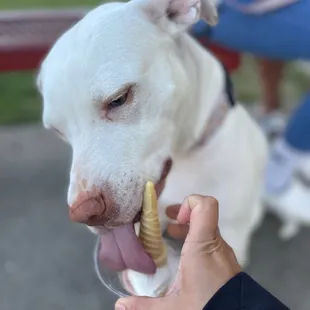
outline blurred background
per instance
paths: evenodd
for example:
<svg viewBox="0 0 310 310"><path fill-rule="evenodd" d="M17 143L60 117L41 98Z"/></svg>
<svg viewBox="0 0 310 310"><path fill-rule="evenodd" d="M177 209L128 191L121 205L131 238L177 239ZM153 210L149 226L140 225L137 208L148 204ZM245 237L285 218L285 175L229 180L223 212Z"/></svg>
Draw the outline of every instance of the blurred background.
<svg viewBox="0 0 310 310"><path fill-rule="evenodd" d="M0 204L1 208L0 229L0 310L39 310L66 309L85 310L114 309L113 303L115 299L100 283L94 272L92 255L95 239L84 227L69 222L66 205L66 193L70 160L70 148L52 134L43 129L41 123L41 100L35 88L36 69L18 71L17 66L9 62L6 43L2 40L4 35L1 29L5 23L1 23L7 10L41 9L89 7L99 4L96 0L0 0L1 17L0 22L0 62L2 57L2 65L0 75ZM273 293L293 309L300 310L310 309L310 266L309 229L305 228L293 239L286 242L280 241L277 234L280 223L273 215L268 215L254 238L251 253L251 263L247 271ZM260 90L256 64L251 56L244 54L239 67L232 74L238 98L249 108L260 100ZM306 89L309 78L303 64L295 61L287 66L282 91L283 106L288 109ZM23 57L22 53L17 57Z"/></svg>

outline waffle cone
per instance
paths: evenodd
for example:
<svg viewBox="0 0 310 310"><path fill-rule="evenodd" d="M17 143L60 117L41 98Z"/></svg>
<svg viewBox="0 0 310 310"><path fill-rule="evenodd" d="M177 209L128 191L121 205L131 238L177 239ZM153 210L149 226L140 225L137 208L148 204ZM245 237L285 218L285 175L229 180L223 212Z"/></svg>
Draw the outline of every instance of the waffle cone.
<svg viewBox="0 0 310 310"><path fill-rule="evenodd" d="M140 227L139 238L146 252L151 256L155 263L157 267L161 267L167 263L167 256L166 247L162 237L159 219L158 216L157 199L154 184L151 182L147 182L144 193L142 212L140 223Z"/></svg>

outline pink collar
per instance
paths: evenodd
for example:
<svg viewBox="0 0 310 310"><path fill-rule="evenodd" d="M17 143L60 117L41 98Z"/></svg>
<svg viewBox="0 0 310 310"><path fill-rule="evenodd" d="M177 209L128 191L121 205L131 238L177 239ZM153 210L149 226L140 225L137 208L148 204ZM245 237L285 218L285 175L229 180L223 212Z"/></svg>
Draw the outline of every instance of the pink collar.
<svg viewBox="0 0 310 310"><path fill-rule="evenodd" d="M208 142L209 142L214 135L222 124L223 124L228 114L231 110L233 107L229 103L229 99L226 93L222 93L219 99L218 103L212 112L210 118L208 118L206 126L199 140L192 146L190 150L194 150L203 146Z"/></svg>

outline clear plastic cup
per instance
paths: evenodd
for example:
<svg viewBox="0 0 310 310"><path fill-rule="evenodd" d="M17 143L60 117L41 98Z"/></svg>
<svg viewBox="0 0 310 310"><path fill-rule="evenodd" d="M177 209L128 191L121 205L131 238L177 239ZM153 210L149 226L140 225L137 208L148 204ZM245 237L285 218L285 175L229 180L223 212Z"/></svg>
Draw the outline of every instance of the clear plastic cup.
<svg viewBox="0 0 310 310"><path fill-rule="evenodd" d="M104 286L110 291L119 297L126 297L134 295L128 288L130 285L128 282L126 285L124 278L124 272L116 272L111 270L102 264L99 259L100 247L100 237L98 237L95 247L94 252L94 263L95 271L99 279ZM173 248L177 253L180 253L182 248L182 243L165 237L165 241L168 243L169 247Z"/></svg>
<svg viewBox="0 0 310 310"><path fill-rule="evenodd" d="M122 279L122 273L113 271L101 264L99 260L100 246L100 237L98 237L95 247L94 252L94 261L95 271L99 279L103 285L113 293L119 297L126 297L131 296L131 293L127 291L124 287Z"/></svg>

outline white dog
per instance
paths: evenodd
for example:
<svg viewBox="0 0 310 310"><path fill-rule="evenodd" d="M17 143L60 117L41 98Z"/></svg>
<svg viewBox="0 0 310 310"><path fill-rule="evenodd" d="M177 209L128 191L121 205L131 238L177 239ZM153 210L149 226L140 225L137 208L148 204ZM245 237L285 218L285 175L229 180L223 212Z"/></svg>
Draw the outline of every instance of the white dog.
<svg viewBox="0 0 310 310"><path fill-rule="evenodd" d="M73 221L85 223L96 233L101 235L102 260L113 269L120 270L127 268L148 273L153 268L151 259L144 252L135 235L133 224L139 220L144 185L148 179L157 184L158 195L162 190L159 202L163 212L164 206L182 202L185 196L194 193L214 196L220 201L220 227L222 235L234 249L240 262L246 263L251 235L259 223L263 211L260 200L264 170L267 154L267 144L263 135L242 106L232 104L226 89L225 72L218 61L187 34L188 28L202 16L211 24L218 22L215 6L210 1L186 0L133 0L127 3L113 3L105 4L92 11L59 39L43 62L38 78L38 86L44 100L43 120L45 127L55 129L60 136L72 146L73 153L68 200L70 216ZM162 211L161 218L164 227L167 221Z"/></svg>

